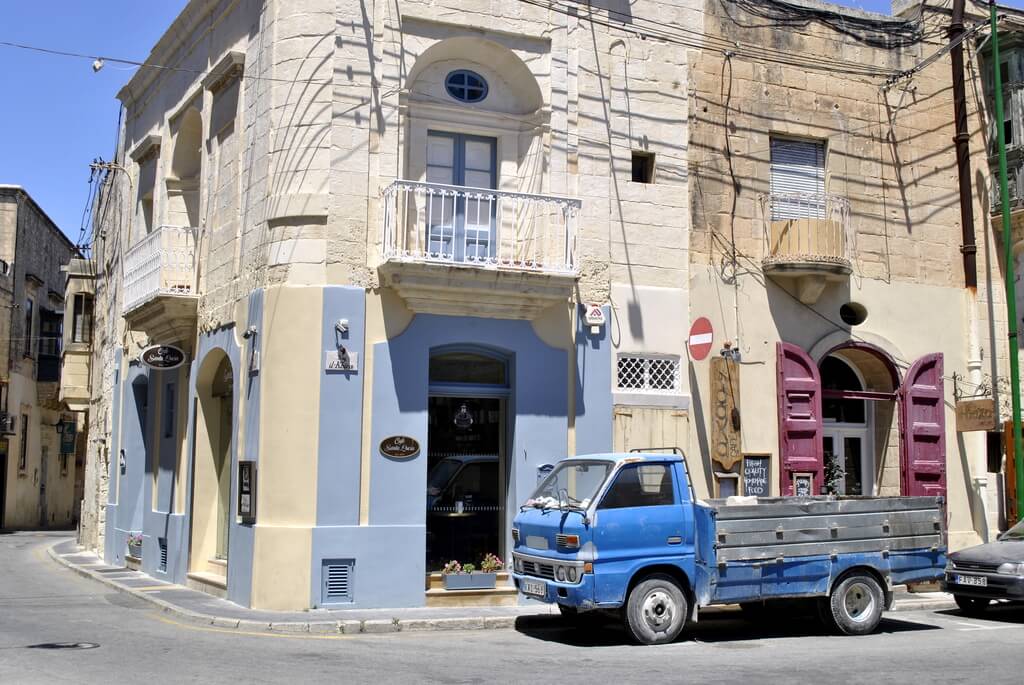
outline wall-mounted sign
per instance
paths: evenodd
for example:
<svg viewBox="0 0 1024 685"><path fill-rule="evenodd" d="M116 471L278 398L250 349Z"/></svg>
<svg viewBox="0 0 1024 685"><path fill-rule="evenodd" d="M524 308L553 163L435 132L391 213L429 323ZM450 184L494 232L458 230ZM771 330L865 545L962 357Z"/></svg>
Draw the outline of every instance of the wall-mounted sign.
<svg viewBox="0 0 1024 685"><path fill-rule="evenodd" d="M814 473L793 473L793 492L794 496L809 496L813 495L813 483Z"/></svg>
<svg viewBox="0 0 1024 685"><path fill-rule="evenodd" d="M956 427L958 432L983 431L990 431L995 430L997 422L997 413L994 399L983 399L962 401L956 402Z"/></svg>
<svg viewBox="0 0 1024 685"><path fill-rule="evenodd" d="M141 362L146 366L152 369L159 370L168 370L180 367L185 362L185 354L180 348L170 345L154 345L143 349L141 356Z"/></svg>
<svg viewBox="0 0 1024 685"><path fill-rule="evenodd" d="M769 480L770 454L744 454L743 459L743 495L765 497L769 496Z"/></svg>
<svg viewBox="0 0 1024 685"><path fill-rule="evenodd" d="M358 353L349 351L342 346L336 349L331 349L325 350L325 371L355 372L358 371Z"/></svg>
<svg viewBox="0 0 1024 685"><path fill-rule="evenodd" d="M603 308L598 304L591 304L586 306L585 320L588 326L601 326L605 324L606 320L605 314Z"/></svg>
<svg viewBox="0 0 1024 685"><path fill-rule="evenodd" d="M711 360L710 370L711 420L711 457L721 471L730 472L742 457L739 415L739 365L734 360L722 357L716 357Z"/></svg>
<svg viewBox="0 0 1024 685"><path fill-rule="evenodd" d="M76 424L72 421L63 421L59 424L59 431L61 436L60 445L60 452L63 454L72 454L75 452L76 432Z"/></svg>
<svg viewBox="0 0 1024 685"><path fill-rule="evenodd" d="M408 436L390 436L381 441L379 448L382 455L396 459L407 459L412 458L418 455L420 451L420 446L417 440Z"/></svg>
<svg viewBox="0 0 1024 685"><path fill-rule="evenodd" d="M256 463L251 461L238 461L238 490L237 513L243 524L255 523L256 517Z"/></svg>
<svg viewBox="0 0 1024 685"><path fill-rule="evenodd" d="M693 361L701 361L706 358L711 349L713 341L713 328L711 322L705 317L699 317L692 324L687 341L687 346L690 357Z"/></svg>

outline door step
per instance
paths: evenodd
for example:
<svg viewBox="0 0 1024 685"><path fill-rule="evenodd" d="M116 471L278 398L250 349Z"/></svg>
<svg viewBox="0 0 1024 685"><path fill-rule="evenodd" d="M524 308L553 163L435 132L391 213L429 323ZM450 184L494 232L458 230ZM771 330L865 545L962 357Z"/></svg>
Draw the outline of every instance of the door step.
<svg viewBox="0 0 1024 685"><path fill-rule="evenodd" d="M518 593L515 587L507 586L492 589L472 590L455 590L433 589L426 591L426 607L472 607L495 606L516 606L518 602Z"/></svg>
<svg viewBox="0 0 1024 685"><path fill-rule="evenodd" d="M186 583L186 587L206 593L219 598L227 598L226 585L226 577L212 573L206 572L193 572L187 574Z"/></svg>

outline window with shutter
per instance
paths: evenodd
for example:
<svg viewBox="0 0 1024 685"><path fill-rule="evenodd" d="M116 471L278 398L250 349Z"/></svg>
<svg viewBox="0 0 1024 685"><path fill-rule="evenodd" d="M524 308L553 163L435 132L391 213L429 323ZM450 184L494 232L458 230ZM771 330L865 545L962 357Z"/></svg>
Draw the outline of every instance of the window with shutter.
<svg viewBox="0 0 1024 685"><path fill-rule="evenodd" d="M771 169L770 190L772 197L772 221L805 218L823 218L825 214L825 150L823 142L795 140L772 138L770 143Z"/></svg>

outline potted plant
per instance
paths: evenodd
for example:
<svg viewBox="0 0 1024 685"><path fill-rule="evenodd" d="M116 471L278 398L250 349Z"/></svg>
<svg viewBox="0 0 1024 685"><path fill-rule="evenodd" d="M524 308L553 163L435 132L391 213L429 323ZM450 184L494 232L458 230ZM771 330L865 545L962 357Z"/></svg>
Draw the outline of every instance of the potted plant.
<svg viewBox="0 0 1024 685"><path fill-rule="evenodd" d="M143 537L141 532L131 532L127 537L128 555L137 559L141 559L142 555L142 545Z"/></svg>
<svg viewBox="0 0 1024 685"><path fill-rule="evenodd" d="M474 564L470 563L464 564L454 560L448 562L442 569L442 576L446 590L493 589L496 585L496 574L503 567L500 558L493 554L487 554L481 562L479 572Z"/></svg>

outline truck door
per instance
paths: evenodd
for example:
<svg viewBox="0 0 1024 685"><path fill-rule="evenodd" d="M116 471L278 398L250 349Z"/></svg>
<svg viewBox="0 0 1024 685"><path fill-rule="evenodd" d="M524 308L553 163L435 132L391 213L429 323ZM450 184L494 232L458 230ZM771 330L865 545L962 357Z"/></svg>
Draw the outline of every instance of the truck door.
<svg viewBox="0 0 1024 685"><path fill-rule="evenodd" d="M671 463L640 463L627 465L620 470L599 504L595 513L594 530L596 577L595 599L598 603L622 601L627 583L635 570L641 566L661 562L671 562L693 553L692 512L690 507L681 505L680 494Z"/></svg>

